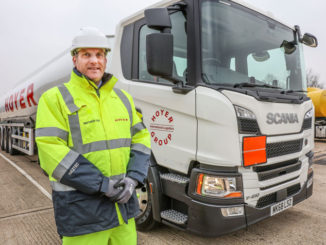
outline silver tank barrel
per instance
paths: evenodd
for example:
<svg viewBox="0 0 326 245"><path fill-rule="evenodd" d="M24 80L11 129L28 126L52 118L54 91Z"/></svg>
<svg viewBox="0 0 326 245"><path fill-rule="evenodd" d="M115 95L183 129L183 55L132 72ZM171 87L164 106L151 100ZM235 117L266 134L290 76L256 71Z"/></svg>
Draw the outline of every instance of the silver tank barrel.
<svg viewBox="0 0 326 245"><path fill-rule="evenodd" d="M71 71L73 67L71 56L69 50L66 50L48 62L24 79L15 87L2 96L0 100L0 120L1 122L16 118L29 117L35 118L39 99L44 92L50 88L65 82L69 80Z"/></svg>

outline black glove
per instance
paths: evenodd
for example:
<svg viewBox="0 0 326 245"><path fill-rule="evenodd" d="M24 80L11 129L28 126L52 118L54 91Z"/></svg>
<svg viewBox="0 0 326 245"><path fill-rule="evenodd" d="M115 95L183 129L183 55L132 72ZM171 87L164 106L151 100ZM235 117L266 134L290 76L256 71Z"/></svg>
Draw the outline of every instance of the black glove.
<svg viewBox="0 0 326 245"><path fill-rule="evenodd" d="M115 201L120 194L121 193L123 192L123 186L116 185L123 179L111 179L111 177L108 181L107 186L105 193L105 197L106 195L111 201Z"/></svg>
<svg viewBox="0 0 326 245"><path fill-rule="evenodd" d="M120 192L115 201L122 204L127 203L135 189L138 184L138 182L132 178L126 177L119 182L120 183L115 184L115 187L119 188L123 187L123 189L121 193Z"/></svg>

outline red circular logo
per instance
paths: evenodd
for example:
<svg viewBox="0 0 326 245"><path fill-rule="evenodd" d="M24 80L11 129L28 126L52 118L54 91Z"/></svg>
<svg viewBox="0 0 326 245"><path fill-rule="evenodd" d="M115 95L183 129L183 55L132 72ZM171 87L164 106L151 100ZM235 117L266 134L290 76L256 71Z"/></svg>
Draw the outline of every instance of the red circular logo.
<svg viewBox="0 0 326 245"><path fill-rule="evenodd" d="M153 142L159 146L163 146L168 144L168 143L172 141L172 137L174 130L174 119L170 112L164 109L160 109L156 111L155 112L151 119L150 128L149 126L152 139Z"/></svg>

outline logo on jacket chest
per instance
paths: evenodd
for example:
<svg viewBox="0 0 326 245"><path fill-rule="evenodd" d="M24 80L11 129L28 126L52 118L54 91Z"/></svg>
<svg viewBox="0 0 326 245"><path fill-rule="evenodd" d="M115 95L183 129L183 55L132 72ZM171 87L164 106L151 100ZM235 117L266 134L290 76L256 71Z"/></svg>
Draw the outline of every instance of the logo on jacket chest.
<svg viewBox="0 0 326 245"><path fill-rule="evenodd" d="M125 122L130 121L126 118L117 118L113 121L118 122Z"/></svg>
<svg viewBox="0 0 326 245"><path fill-rule="evenodd" d="M99 123L101 121L99 119L96 119L92 120L83 122L84 125L95 123Z"/></svg>

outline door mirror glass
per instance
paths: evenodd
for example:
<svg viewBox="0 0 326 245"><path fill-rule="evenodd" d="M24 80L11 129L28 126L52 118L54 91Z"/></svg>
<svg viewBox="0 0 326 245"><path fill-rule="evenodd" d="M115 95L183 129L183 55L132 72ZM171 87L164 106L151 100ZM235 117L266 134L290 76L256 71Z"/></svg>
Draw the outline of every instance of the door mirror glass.
<svg viewBox="0 0 326 245"><path fill-rule="evenodd" d="M316 37L311 34L307 33L305 33L301 40L302 42L303 43L308 46L312 47L316 47L318 46L318 42Z"/></svg>
<svg viewBox="0 0 326 245"><path fill-rule="evenodd" d="M167 8L151 8L153 9L149 9L145 10L144 14L145 16L147 26L154 29L163 30L166 28L171 28L171 22L169 14Z"/></svg>
<svg viewBox="0 0 326 245"><path fill-rule="evenodd" d="M172 76L173 68L173 35L168 33L153 33L146 36L146 54L147 66L148 72L152 75L161 77L165 78L169 78Z"/></svg>

